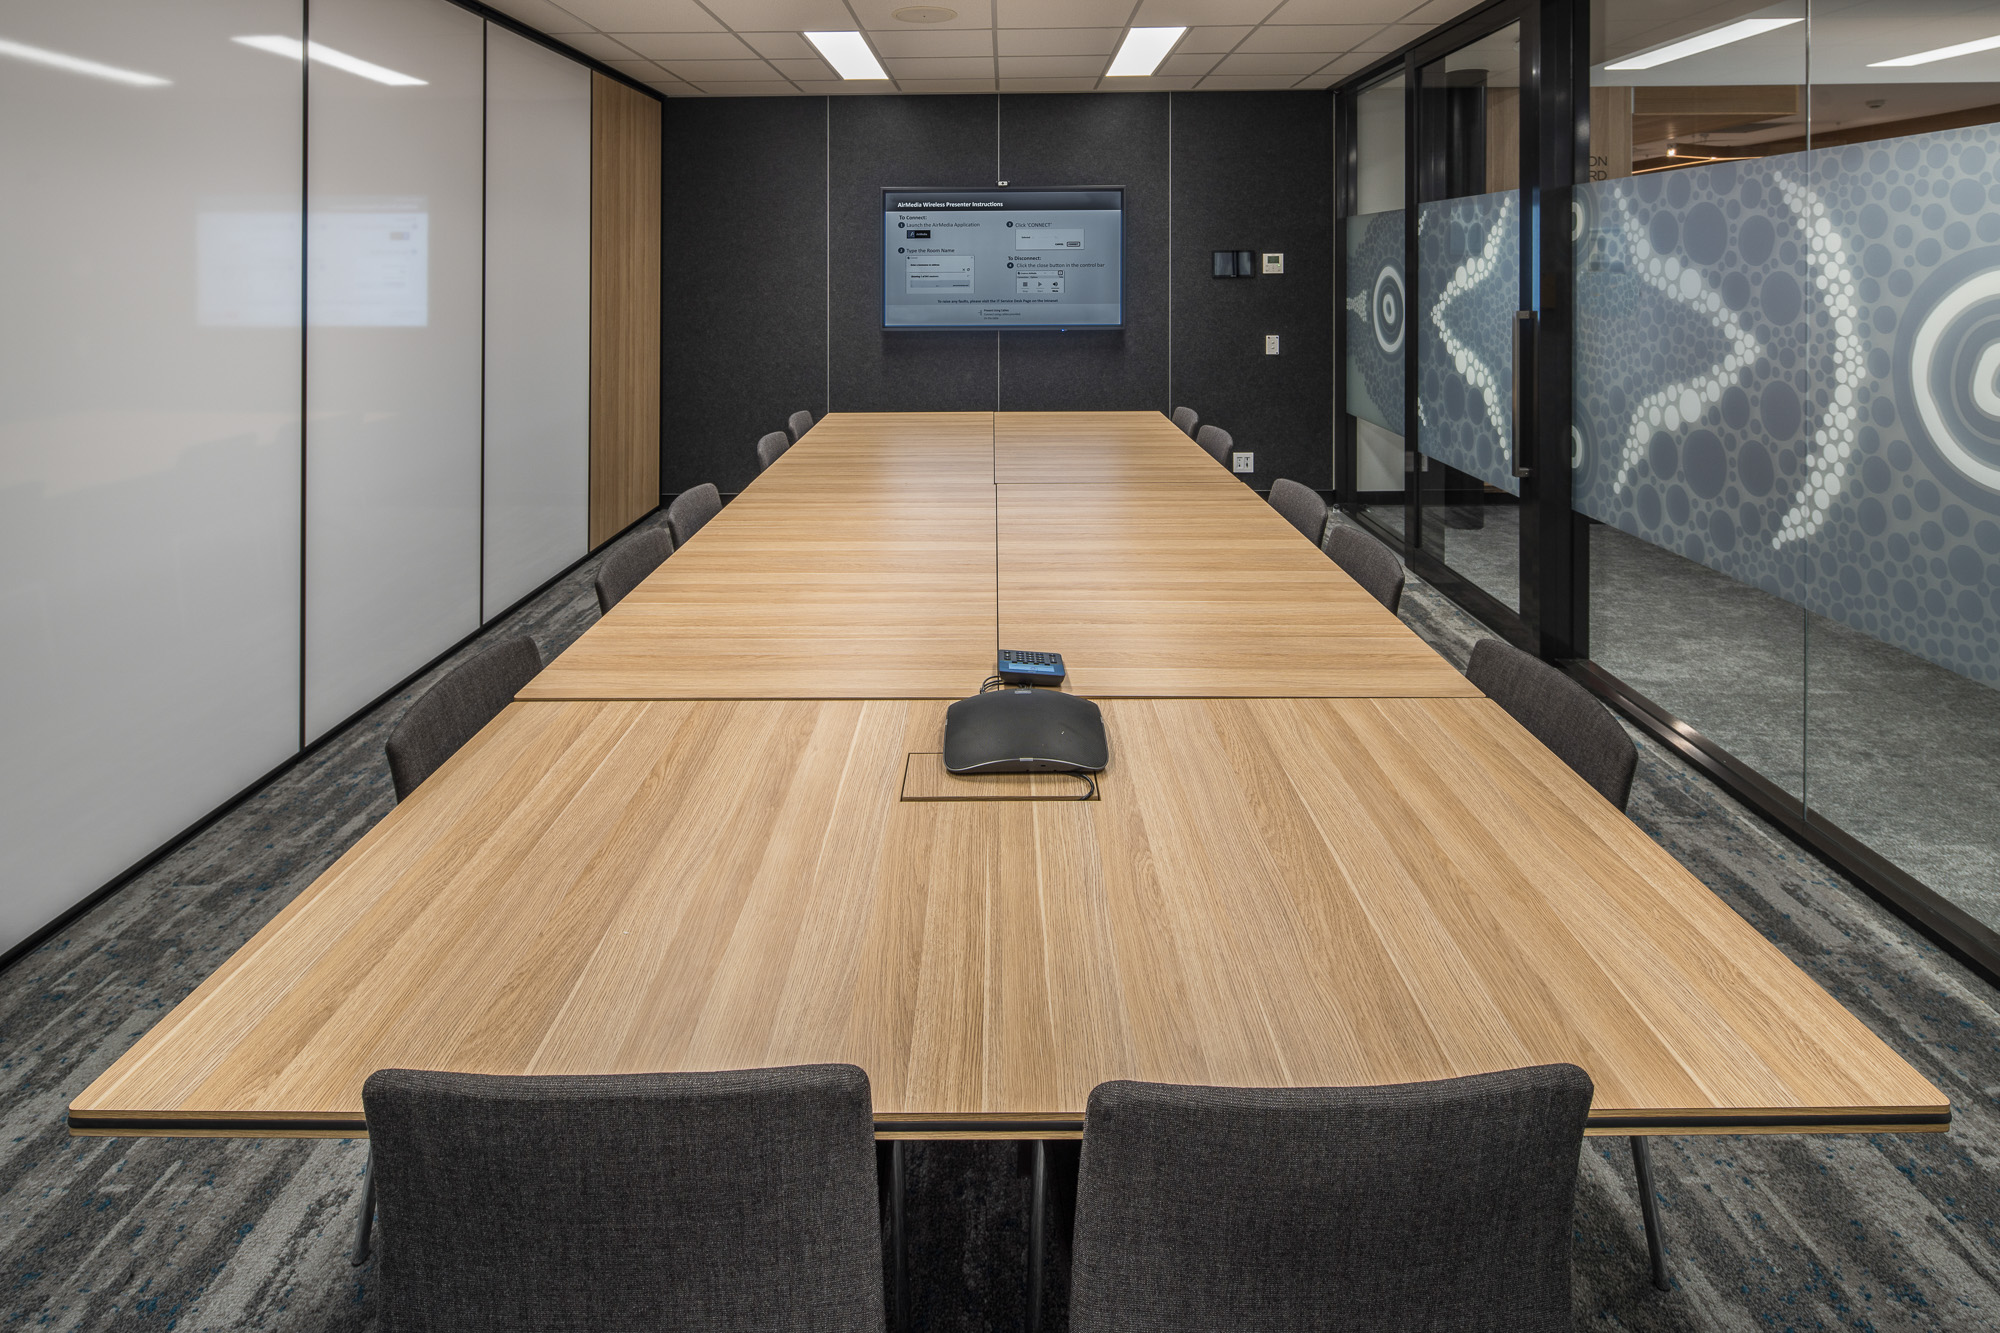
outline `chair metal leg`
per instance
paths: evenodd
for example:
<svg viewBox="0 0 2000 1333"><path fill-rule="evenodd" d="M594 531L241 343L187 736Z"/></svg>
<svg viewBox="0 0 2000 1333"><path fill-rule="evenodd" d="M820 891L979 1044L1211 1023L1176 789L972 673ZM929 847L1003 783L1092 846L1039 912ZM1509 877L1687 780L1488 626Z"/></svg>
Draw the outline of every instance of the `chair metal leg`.
<svg viewBox="0 0 2000 1333"><path fill-rule="evenodd" d="M1041 1333L1045 1256L1045 1235L1048 1177L1046 1140L1033 1141L1032 1152L1032 1197L1028 1244L1028 1287L1026 1325L1027 1333Z"/></svg>
<svg viewBox="0 0 2000 1333"><path fill-rule="evenodd" d="M360 1216L358 1220L350 1263L355 1267L361 1266L370 1258L372 1225L375 1209L376 1179L372 1170L372 1151L365 1170Z"/></svg>
<svg viewBox="0 0 2000 1333"><path fill-rule="evenodd" d="M906 1140L894 1140L891 1147L890 1212L892 1260L893 1303L896 1333L905 1333L909 1326L909 1304L905 1212L907 1187Z"/></svg>
<svg viewBox="0 0 2000 1333"><path fill-rule="evenodd" d="M1647 1137L1634 1135L1630 1139L1650 1262L1652 1284L1660 1291L1670 1290L1666 1272L1663 1243L1649 1145Z"/></svg>

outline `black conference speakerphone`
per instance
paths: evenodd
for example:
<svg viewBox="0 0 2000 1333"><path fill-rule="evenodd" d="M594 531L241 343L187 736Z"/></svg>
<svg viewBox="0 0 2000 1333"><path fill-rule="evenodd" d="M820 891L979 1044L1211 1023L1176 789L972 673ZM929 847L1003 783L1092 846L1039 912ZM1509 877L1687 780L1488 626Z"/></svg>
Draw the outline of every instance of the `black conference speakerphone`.
<svg viewBox="0 0 2000 1333"><path fill-rule="evenodd" d="M1061 655L1057 653L1000 650L998 654L997 674L1002 683L1008 685L1061 685L1066 674Z"/></svg>

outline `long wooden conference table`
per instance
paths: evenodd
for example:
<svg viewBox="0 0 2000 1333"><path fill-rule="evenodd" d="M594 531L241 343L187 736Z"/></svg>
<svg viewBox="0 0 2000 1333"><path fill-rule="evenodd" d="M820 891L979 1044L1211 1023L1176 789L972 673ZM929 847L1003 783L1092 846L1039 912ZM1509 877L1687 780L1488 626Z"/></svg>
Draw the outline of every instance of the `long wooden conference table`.
<svg viewBox="0 0 2000 1333"><path fill-rule="evenodd" d="M74 1101L76 1134L361 1135L363 1079L388 1065L505 1073L630 1072L848 1060L868 1071L882 1137L1074 1136L1091 1087L1112 1078L1241 1085L1375 1085L1570 1060L1596 1081L1591 1131L1620 1134L1944 1129L1947 1098L1234 478L1153 413L830 415L523 691L513 703ZM1093 799L1064 775L952 778L938 763L944 708L992 672L996 646L1062 652L1072 689L1102 703L1113 756Z"/></svg>

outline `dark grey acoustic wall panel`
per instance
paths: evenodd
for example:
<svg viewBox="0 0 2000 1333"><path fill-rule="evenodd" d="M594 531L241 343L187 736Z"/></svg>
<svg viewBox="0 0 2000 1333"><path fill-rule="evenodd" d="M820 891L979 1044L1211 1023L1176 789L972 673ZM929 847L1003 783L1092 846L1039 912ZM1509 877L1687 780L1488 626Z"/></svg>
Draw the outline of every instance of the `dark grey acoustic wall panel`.
<svg viewBox="0 0 2000 1333"><path fill-rule="evenodd" d="M1186 402L1258 455L1257 486L1283 475L1321 489L1331 486L1332 189L1331 98L1326 94L1285 92L670 100L666 113L666 406L662 490L671 493L706 480L735 492L754 475L753 442L795 410L1163 410ZM880 328L880 188L889 185L985 187L1002 179L1019 186L1113 184L1127 187L1126 329L1088 332L886 332ZM1287 254L1284 276L1213 280L1208 255L1215 248L1277 250ZM1281 335L1281 355L1263 356L1264 334Z"/></svg>
<svg viewBox="0 0 2000 1333"><path fill-rule="evenodd" d="M836 411L992 411L997 405L997 332L886 332L881 329L881 187L897 185L990 188L996 179L996 95L831 97L831 158L830 237L832 260L832 404Z"/></svg>
<svg viewBox="0 0 2000 1333"><path fill-rule="evenodd" d="M1173 397L1233 434L1237 447L1256 453L1257 472L1248 479L1261 490L1281 476L1321 490L1332 487L1332 383L1333 291L1332 109L1328 97L1282 93L1181 94L1173 98ZM1220 280L1211 276L1211 253L1220 248L1284 253L1284 275ZM1280 334L1280 355L1265 355L1264 337Z"/></svg>
<svg viewBox="0 0 2000 1333"><path fill-rule="evenodd" d="M1126 187L1125 328L1121 330L1002 332L1000 407L1004 410L1168 410L1167 191L1169 94L1002 96L998 113L1001 178L1016 186L1122 185Z"/></svg>
<svg viewBox="0 0 2000 1333"><path fill-rule="evenodd" d="M803 407L818 417L827 410L826 232L827 98L669 100L664 110L663 302L664 316L661 492L667 496L708 481L733 494L755 476L754 443Z"/></svg>

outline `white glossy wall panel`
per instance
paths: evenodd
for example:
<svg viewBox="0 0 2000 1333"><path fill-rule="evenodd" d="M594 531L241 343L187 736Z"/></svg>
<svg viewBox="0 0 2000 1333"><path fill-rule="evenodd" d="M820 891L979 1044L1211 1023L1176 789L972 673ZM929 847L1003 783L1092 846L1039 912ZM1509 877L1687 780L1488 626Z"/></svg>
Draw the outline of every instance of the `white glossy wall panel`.
<svg viewBox="0 0 2000 1333"><path fill-rule="evenodd" d="M306 559L306 731L315 738L476 628L479 620L482 220L483 20L442 0L313 0L311 40L424 82L414 86L389 86L319 63L312 64L308 96Z"/></svg>
<svg viewBox="0 0 2000 1333"><path fill-rule="evenodd" d="M94 0L89 5L0 0L0 37L167 83L147 85L0 57L0 494L0 950L18 942L292 754L299 728L299 204L302 90L299 65L230 42L239 34L299 34L298 0Z"/></svg>
<svg viewBox="0 0 2000 1333"><path fill-rule="evenodd" d="M586 553L588 529L591 116L591 74L587 68L499 27L489 25L487 57L484 617L494 616Z"/></svg>

